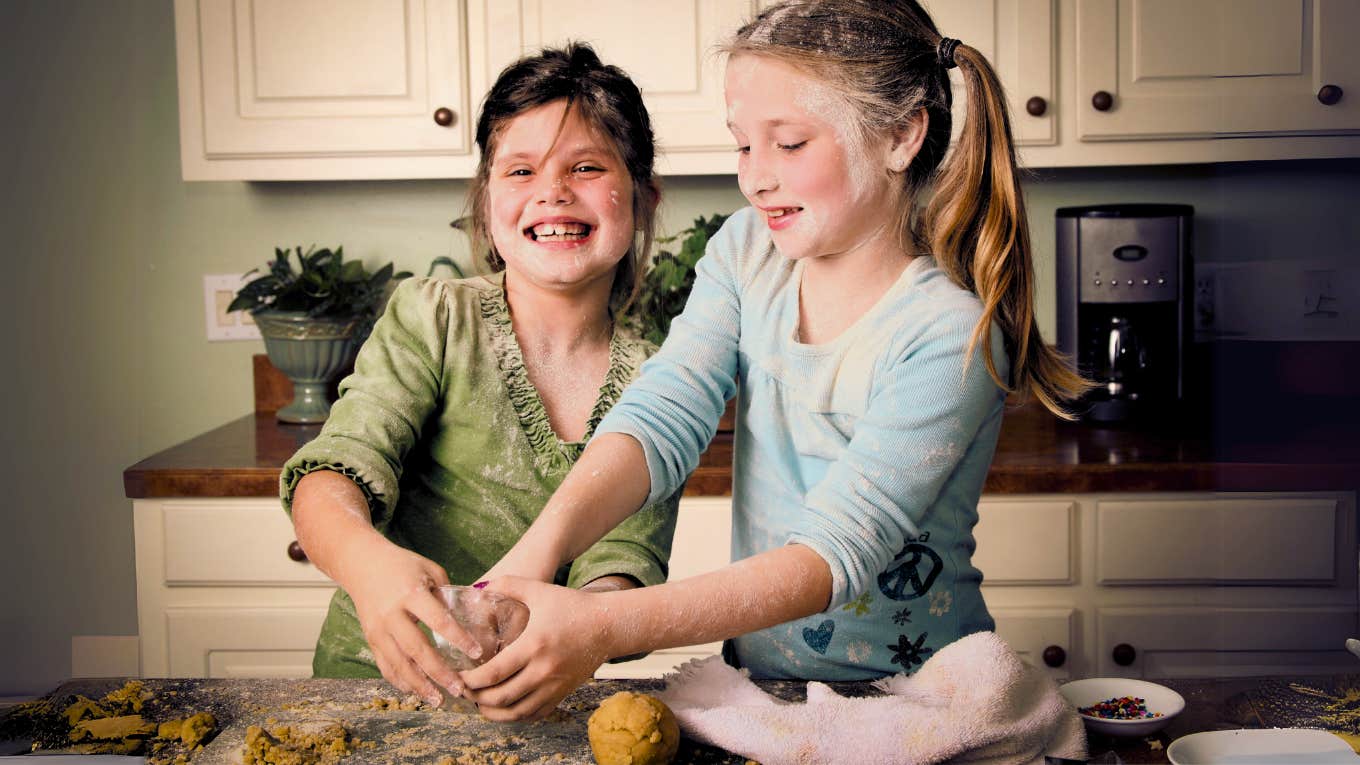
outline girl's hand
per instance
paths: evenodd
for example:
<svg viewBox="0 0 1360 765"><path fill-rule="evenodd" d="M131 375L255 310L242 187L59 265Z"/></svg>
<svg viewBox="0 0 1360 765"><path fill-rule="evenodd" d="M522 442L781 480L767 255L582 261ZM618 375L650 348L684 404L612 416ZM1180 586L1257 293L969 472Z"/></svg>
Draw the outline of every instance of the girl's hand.
<svg viewBox="0 0 1360 765"><path fill-rule="evenodd" d="M339 583L352 599L365 637L384 678L403 692L416 694L433 706L441 705L443 699L437 684L456 696L461 692L462 684L457 674L418 627L418 622L423 623L473 658L478 658L483 651L473 638L464 631L435 592L436 587L448 584L447 574L441 567L426 558L374 535L349 552L350 559L363 563L349 568L358 570Z"/></svg>
<svg viewBox="0 0 1360 765"><path fill-rule="evenodd" d="M462 696L477 703L483 716L492 721L538 720L551 713L563 698L593 676L597 668L610 656L606 631L609 622L599 604L604 595L587 593L518 577L507 577L491 581L490 590L521 600L529 609L529 622L523 633L485 665L460 673L467 689Z"/></svg>

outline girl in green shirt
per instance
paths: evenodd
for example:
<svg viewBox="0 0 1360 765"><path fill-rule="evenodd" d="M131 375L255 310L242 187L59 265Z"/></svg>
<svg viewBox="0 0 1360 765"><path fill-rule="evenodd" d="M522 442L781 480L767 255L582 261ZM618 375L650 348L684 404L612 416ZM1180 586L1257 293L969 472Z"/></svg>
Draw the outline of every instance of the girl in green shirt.
<svg viewBox="0 0 1360 765"><path fill-rule="evenodd" d="M400 285L365 343L320 436L293 455L281 474L281 496L311 561L339 584L318 640L313 673L328 677L383 676L400 689L439 704L439 685L459 693L458 675L440 658L418 621L475 657L477 652L432 590L443 583L470 584L505 554L538 514L576 460L595 427L654 347L619 331L613 317L634 297L652 240L659 187L653 172L654 144L650 121L638 89L621 69L604 65L587 45L573 45L521 59L503 71L487 97L476 130L481 159L469 192L475 241L488 243L493 264L504 267L494 275L460 280L412 279ZM585 589L621 589L664 582L679 493L632 517L556 574L557 582Z"/></svg>

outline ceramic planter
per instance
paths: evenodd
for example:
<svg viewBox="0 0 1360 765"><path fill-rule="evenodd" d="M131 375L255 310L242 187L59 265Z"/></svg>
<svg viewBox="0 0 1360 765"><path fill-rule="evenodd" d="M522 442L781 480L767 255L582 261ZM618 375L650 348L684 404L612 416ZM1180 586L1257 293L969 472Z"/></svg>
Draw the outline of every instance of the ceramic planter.
<svg viewBox="0 0 1360 765"><path fill-rule="evenodd" d="M326 392L328 384L351 360L356 349L363 322L362 318L312 318L303 313L265 310L252 313L264 340L269 361L293 382L294 399L276 413L279 421L289 423L321 423L327 418L331 407Z"/></svg>

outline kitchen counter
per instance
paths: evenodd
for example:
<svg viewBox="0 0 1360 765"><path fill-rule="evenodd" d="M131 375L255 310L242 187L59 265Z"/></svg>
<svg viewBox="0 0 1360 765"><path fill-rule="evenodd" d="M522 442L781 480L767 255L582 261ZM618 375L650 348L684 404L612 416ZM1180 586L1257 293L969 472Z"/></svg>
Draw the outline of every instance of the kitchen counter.
<svg viewBox="0 0 1360 765"><path fill-rule="evenodd" d="M1311 407L1302 396L1275 397L1264 407L1247 398L1224 406L1225 396L1217 396L1213 402L1186 409L1206 414L1166 417L1159 421L1107 427L1062 421L1034 402L1010 401L984 492L994 494L1210 491L1350 491L1360 489L1360 408L1335 403L1351 401L1348 396L1332 396ZM292 399L292 383L258 353L253 360L255 412L143 460L124 472L125 494L130 498L203 497L269 497L278 495L278 474L284 462L301 446L317 436L321 426L280 424L273 413ZM686 496L723 496L731 494L732 414L730 405L715 437L686 485Z"/></svg>
<svg viewBox="0 0 1360 765"><path fill-rule="evenodd" d="M145 679L145 687L154 694L142 713L147 720L158 721L208 710L217 718L217 734L191 760L199 765L215 765L236 761L249 725L295 724L307 729L338 721L366 743L342 761L355 765L415 761L433 762L446 755L478 762L493 762L497 755L517 754L521 762L547 761L585 765L593 762L586 739L586 720L603 699L620 690L649 692L661 688L659 680L591 681L564 700L555 719L531 724L494 724L475 716L425 709L383 709L375 700L395 701L391 687L379 680L177 679ZM1351 732L1355 721L1328 708L1360 685L1360 675L1214 680L1184 679L1163 681L1186 698L1186 709L1163 731L1152 736L1123 739L1090 736L1090 755L1108 762L1111 751L1125 763L1166 763L1166 747L1176 738L1198 731L1266 727L1321 727ZM746 758L684 739L677 763L745 763ZM71 680L48 696L61 704L74 693L96 698L122 685L123 680ZM806 683L791 681L758 681L764 689L786 700L804 700ZM866 683L833 683L842 695L877 695ZM25 747L26 733L22 726L3 725L17 740L15 748Z"/></svg>
<svg viewBox="0 0 1360 765"><path fill-rule="evenodd" d="M1219 491L1297 491L1354 490L1360 487L1360 440L1349 426L1333 423L1283 433L1274 428L1258 434L1231 433L1215 438L1163 428L1104 428L1061 421L1033 403L1011 406L1006 414L996 453L983 491L993 494L1108 492ZM124 472L125 494L131 498L195 497L264 497L277 495L279 468L293 452L318 434L321 426L278 424L272 411L257 411L139 462ZM720 430L687 484L686 495L728 495L731 488L732 433Z"/></svg>

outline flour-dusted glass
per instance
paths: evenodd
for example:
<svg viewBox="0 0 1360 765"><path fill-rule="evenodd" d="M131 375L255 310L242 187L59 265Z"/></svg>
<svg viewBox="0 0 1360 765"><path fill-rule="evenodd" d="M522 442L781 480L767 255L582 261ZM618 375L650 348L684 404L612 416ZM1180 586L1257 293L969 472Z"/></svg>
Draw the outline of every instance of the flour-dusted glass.
<svg viewBox="0 0 1360 765"><path fill-rule="evenodd" d="M527 624L529 613L527 606L514 598L485 590L466 586L447 585L437 588L436 593L458 623L482 649L482 656L475 661L436 632L433 636L435 646L451 667L458 671L471 669L487 661L522 633ZM476 706L468 700L452 696L441 689L445 700L440 708L475 714Z"/></svg>

